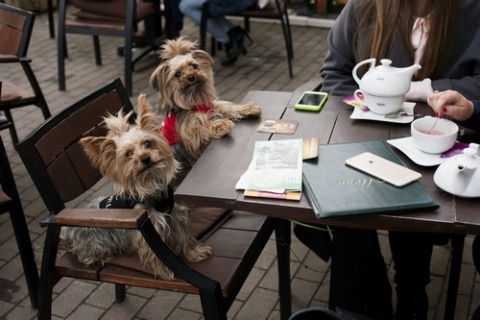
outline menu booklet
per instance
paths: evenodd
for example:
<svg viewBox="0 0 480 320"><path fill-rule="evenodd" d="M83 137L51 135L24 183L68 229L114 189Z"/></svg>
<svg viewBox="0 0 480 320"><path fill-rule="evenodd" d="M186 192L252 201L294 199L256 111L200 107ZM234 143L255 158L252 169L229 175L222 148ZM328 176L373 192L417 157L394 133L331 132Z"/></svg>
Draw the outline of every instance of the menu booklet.
<svg viewBox="0 0 480 320"><path fill-rule="evenodd" d="M365 152L370 152L386 159L403 165L401 161L390 148L385 141L371 141L367 142L319 145L319 158L303 162L303 181L304 191L315 213L318 218L334 217L374 213L384 213L437 208L439 206L428 193L419 180L402 187L396 187L346 165L344 160Z"/></svg>
<svg viewBox="0 0 480 320"><path fill-rule="evenodd" d="M244 196L275 198L279 199L296 200L300 200L302 187L302 165L303 143L303 139L287 139L281 140L255 141L254 154L248 170L247 183Z"/></svg>

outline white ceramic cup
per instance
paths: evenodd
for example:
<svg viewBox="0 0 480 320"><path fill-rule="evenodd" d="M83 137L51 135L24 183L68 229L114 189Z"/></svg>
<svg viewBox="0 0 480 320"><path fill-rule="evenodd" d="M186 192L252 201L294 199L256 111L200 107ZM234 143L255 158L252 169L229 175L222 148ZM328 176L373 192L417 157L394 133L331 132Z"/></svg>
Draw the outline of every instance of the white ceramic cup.
<svg viewBox="0 0 480 320"><path fill-rule="evenodd" d="M387 114L396 112L400 111L403 106L404 100L404 96L388 97L384 97L376 96L366 93L359 89L354 92L355 99L360 102L365 104L369 109L371 111L378 114ZM360 95L363 95L363 100Z"/></svg>
<svg viewBox="0 0 480 320"><path fill-rule="evenodd" d="M442 153L452 148L456 141L459 129L457 124L452 121L446 119L427 116L411 122L411 133L413 141L418 149L427 153L434 154Z"/></svg>

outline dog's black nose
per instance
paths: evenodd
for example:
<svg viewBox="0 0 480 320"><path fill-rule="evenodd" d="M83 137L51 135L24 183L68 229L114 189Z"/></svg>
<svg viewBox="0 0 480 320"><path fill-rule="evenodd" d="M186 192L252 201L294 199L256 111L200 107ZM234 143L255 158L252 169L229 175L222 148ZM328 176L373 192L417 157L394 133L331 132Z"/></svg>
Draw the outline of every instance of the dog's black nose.
<svg viewBox="0 0 480 320"><path fill-rule="evenodd" d="M195 76L191 75L189 76L187 77L189 78L187 78L189 82L194 82L195 80Z"/></svg>
<svg viewBox="0 0 480 320"><path fill-rule="evenodd" d="M151 157L149 156L143 156L141 159L142 164L145 165L149 165L151 162Z"/></svg>

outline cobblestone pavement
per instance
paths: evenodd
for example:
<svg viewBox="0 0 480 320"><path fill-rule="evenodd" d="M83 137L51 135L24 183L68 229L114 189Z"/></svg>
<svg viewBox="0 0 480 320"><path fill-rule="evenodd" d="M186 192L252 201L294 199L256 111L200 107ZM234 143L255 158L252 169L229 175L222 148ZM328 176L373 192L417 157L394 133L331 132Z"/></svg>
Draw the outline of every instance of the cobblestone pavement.
<svg viewBox="0 0 480 320"><path fill-rule="evenodd" d="M216 84L221 99L239 102L249 90L265 90L292 91L313 78L318 77L318 72L327 49L326 40L327 28L296 25L292 27L294 43L294 79L289 78L283 37L280 26L257 21L251 24L251 36L255 42L246 56L242 56L233 66L225 67L219 64L224 52L217 53ZM116 38L102 38L103 66L96 66L94 62L92 40L85 36L67 36L69 57L66 63L67 91L58 91L56 41L49 38L46 14L39 13L36 20L29 53L35 71L52 113L56 112L85 95L90 91L118 77L124 78L122 58L117 55L117 48L122 45L121 40ZM130 287L127 291L127 299L121 304L114 303L114 286L94 282L63 279L55 287L53 311L54 319L105 319L202 319L201 306L197 296ZM229 319L279 319L275 243L272 237L229 312ZM34 319L37 311L31 308L17 247L8 215L1 215L0 223L0 319ZM291 250L291 259L293 311L309 306L326 306L328 302L329 265L308 250L293 236ZM46 209L12 144L8 131L3 131L1 135L6 145L36 252L36 256L39 263L45 230L39 226L39 221L46 216ZM462 274L457 303L457 319L468 319L480 301L480 287L471 257L472 236L466 238ZM442 319L446 295L446 281L451 248L444 246L435 248L432 264L432 281L428 288L430 304L429 319ZM151 54L137 65L133 74L134 97L142 92L146 92L151 101L155 101L153 90L149 87L148 79L159 61L156 54ZM24 137L43 121L40 111L33 106L13 111L20 138ZM19 83L27 83L20 69L1 66L0 77ZM379 231L383 252L393 280L393 268L385 231ZM182 34L197 40L198 28L186 19Z"/></svg>

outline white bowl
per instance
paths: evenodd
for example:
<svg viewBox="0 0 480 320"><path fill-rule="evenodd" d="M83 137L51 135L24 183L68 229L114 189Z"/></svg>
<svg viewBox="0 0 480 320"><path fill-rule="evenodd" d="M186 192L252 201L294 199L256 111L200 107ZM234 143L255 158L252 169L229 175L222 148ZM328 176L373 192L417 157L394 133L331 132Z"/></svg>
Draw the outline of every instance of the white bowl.
<svg viewBox="0 0 480 320"><path fill-rule="evenodd" d="M427 116L411 122L411 134L416 147L422 151L432 154L437 154L445 152L453 147L457 138L459 129L457 124L452 121L446 119Z"/></svg>
<svg viewBox="0 0 480 320"><path fill-rule="evenodd" d="M404 95L392 97L384 97L372 95L361 90L357 89L354 93L355 99L359 101L364 103L369 109L371 111L375 113L383 115L400 111L403 106L404 100ZM363 100L360 96L360 94L363 95Z"/></svg>

